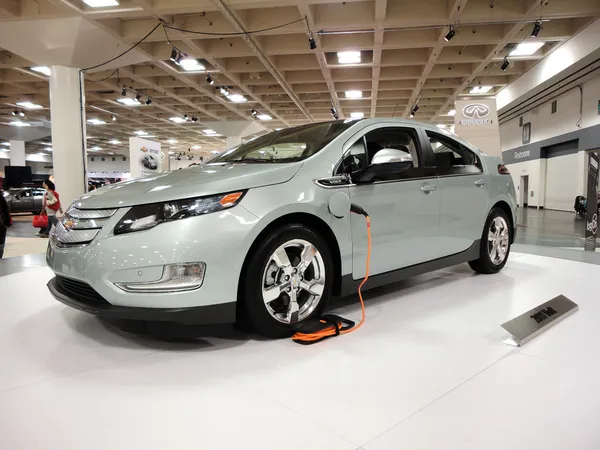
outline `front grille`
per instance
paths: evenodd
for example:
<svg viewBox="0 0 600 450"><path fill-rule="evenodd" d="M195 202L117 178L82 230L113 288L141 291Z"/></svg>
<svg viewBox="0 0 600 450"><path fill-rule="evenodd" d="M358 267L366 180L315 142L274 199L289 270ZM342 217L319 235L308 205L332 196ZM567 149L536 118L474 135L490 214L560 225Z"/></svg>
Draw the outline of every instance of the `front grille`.
<svg viewBox="0 0 600 450"><path fill-rule="evenodd" d="M57 276L57 282L63 292L70 297L85 303L94 304L108 304L108 302L87 283L67 278L61 276Z"/></svg>
<svg viewBox="0 0 600 450"><path fill-rule="evenodd" d="M53 239L56 245L60 247L77 246L86 245L93 241L105 224L106 221L117 211L116 209L104 210L81 210L72 206L64 215L55 227L53 235Z"/></svg>

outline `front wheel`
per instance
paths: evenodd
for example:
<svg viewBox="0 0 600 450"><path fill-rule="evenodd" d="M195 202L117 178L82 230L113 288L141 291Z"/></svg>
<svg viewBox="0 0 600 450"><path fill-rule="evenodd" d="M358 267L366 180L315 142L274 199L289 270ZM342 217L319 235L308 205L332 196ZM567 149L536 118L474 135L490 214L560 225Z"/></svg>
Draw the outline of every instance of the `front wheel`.
<svg viewBox="0 0 600 450"><path fill-rule="evenodd" d="M301 224L290 224L275 230L261 243L251 257L242 281L246 318L254 330L260 334L273 338L290 337L293 333L292 326L321 313L331 294L333 283L333 266L331 254L325 241L319 234Z"/></svg>
<svg viewBox="0 0 600 450"><path fill-rule="evenodd" d="M510 221L506 213L501 208L494 208L488 216L484 229L480 245L480 255L479 259L469 262L470 267L476 272L484 274L493 274L499 272L506 264L510 251L510 243L511 230L509 225Z"/></svg>

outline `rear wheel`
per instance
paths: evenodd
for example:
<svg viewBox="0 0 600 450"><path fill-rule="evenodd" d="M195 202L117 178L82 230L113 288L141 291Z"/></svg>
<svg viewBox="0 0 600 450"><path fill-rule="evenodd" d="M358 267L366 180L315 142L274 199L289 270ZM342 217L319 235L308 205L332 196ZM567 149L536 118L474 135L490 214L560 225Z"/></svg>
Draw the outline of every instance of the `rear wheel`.
<svg viewBox="0 0 600 450"><path fill-rule="evenodd" d="M322 237L312 230L300 224L290 224L277 229L262 242L251 257L242 281L245 311L249 323L255 331L268 337L276 338L287 337L293 334L292 326L320 313L331 295L333 280L333 265L330 251Z"/></svg>
<svg viewBox="0 0 600 450"><path fill-rule="evenodd" d="M510 221L506 213L501 208L494 208L488 216L484 229L481 241L479 259L468 263L474 271L484 274L491 274L499 272L506 264L510 251L510 235L511 237Z"/></svg>

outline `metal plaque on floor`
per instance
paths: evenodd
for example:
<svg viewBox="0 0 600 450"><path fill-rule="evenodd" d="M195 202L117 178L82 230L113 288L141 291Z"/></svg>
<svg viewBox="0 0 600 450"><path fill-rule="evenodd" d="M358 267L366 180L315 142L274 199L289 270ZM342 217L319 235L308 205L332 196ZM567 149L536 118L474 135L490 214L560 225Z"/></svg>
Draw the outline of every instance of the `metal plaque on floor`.
<svg viewBox="0 0 600 450"><path fill-rule="evenodd" d="M504 343L515 346L521 346L530 341L578 310L578 305L563 295L560 295L536 307L501 325L504 329L510 333L512 337L503 341Z"/></svg>

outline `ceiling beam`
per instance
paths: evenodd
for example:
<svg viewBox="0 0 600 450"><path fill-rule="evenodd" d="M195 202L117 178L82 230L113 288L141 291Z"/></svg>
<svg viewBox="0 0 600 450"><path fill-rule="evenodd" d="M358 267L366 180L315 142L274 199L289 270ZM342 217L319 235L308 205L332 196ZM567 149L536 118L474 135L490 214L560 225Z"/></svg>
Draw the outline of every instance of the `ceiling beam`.
<svg viewBox="0 0 600 450"><path fill-rule="evenodd" d="M314 120L308 111L276 68L269 58L251 35L243 33L242 38L248 45L265 66L269 72L277 81L286 92L288 95L310 122L314 122ZM223 0L213 0L221 12L232 25L233 25L237 32L246 33L247 31L240 20L228 7Z"/></svg>
<svg viewBox="0 0 600 450"><path fill-rule="evenodd" d="M407 106L404 111L404 117L409 117L412 109L417 103L421 93L421 90L437 61L446 43L445 37L449 30L448 28L443 28L439 34L435 47L430 51L430 55L427 64L426 64L414 90L408 105ZM469 0L455 0L449 12L448 23L453 25L458 23L468 1Z"/></svg>

